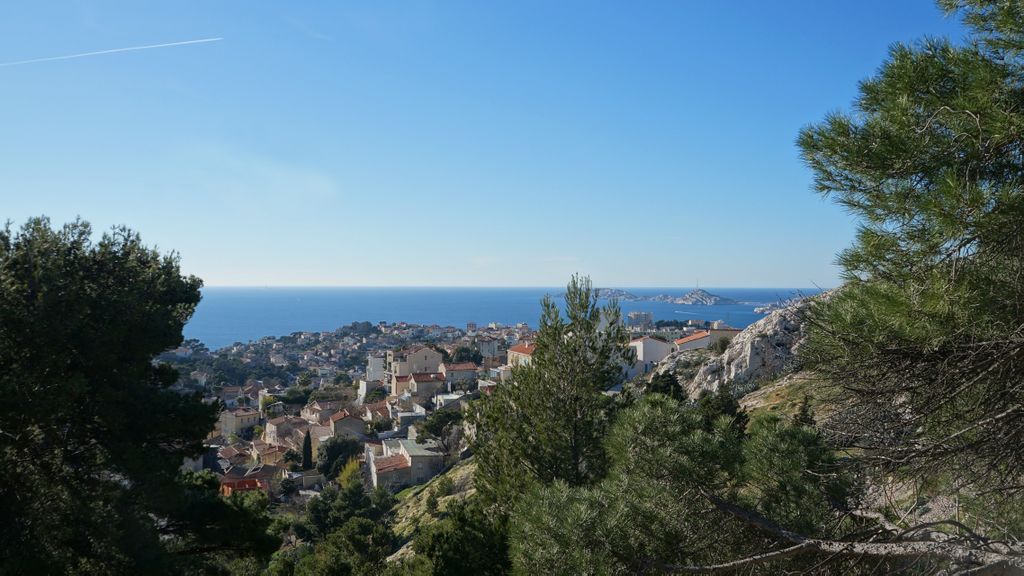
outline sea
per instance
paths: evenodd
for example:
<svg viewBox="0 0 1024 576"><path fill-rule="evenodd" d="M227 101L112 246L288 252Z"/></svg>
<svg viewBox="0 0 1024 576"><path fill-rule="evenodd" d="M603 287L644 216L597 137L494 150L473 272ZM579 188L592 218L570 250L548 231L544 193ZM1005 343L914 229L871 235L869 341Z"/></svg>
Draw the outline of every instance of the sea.
<svg viewBox="0 0 1024 576"><path fill-rule="evenodd" d="M185 337L199 340L212 350L269 336L281 336L302 331L330 331L356 321L434 324L464 328L469 321L483 326L493 322L508 325L524 322L536 328L541 311L541 300L549 294L562 306L564 288L391 287L207 287L202 290L202 300L184 330ZM796 296L809 296L821 291L816 288L705 288L709 293L737 300L738 304L709 306L637 301L620 301L623 315L631 311L650 311L655 320L722 320L733 327L744 328L764 316L753 311L755 307L783 301ZM638 296L665 294L683 296L692 288L622 288Z"/></svg>

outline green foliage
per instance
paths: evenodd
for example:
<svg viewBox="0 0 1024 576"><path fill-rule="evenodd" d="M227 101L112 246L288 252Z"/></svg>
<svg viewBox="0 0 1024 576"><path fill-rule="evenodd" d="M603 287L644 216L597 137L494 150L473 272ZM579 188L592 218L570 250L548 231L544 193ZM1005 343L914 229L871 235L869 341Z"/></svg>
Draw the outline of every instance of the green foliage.
<svg viewBox="0 0 1024 576"><path fill-rule="evenodd" d="M292 449L288 449L282 457L283 463L291 464L300 465L302 461L302 455Z"/></svg>
<svg viewBox="0 0 1024 576"><path fill-rule="evenodd" d="M731 340L730 338L724 336L719 338L712 343L709 348L712 352L716 354L720 354L724 353L727 349Z"/></svg>
<svg viewBox="0 0 1024 576"><path fill-rule="evenodd" d="M346 485L354 480L358 481L361 473L361 466L359 460L355 457L348 458L349 459L341 470L337 477L338 483L342 485Z"/></svg>
<svg viewBox="0 0 1024 576"><path fill-rule="evenodd" d="M391 549L391 535L385 526L363 517L353 517L315 546L312 552L297 562L294 572L295 576L321 576L366 575L377 574L383 567L384 562Z"/></svg>
<svg viewBox="0 0 1024 576"><path fill-rule="evenodd" d="M438 522L429 525L418 533L413 542L413 548L417 555L429 560L432 574L483 576L505 574L508 568L508 554L506 536L507 528L503 520L489 514L477 497L450 506L446 512L447 516ZM415 563L407 573L423 573L425 566Z"/></svg>
<svg viewBox="0 0 1024 576"><path fill-rule="evenodd" d="M460 410L447 409L445 410L437 410L425 419L417 424L420 429L428 435L437 438L445 436L452 426L462 423L463 415Z"/></svg>
<svg viewBox="0 0 1024 576"><path fill-rule="evenodd" d="M748 421L748 417L742 410L737 400L728 385L722 385L714 392L703 392L695 403L697 412L701 419L703 429L710 432L721 415L730 417L735 430L742 435L746 429Z"/></svg>
<svg viewBox="0 0 1024 576"><path fill-rule="evenodd" d="M647 387L648 393L656 393L665 395L677 400L681 400L685 399L686 395L676 376L670 372L663 372L653 376Z"/></svg>
<svg viewBox="0 0 1024 576"><path fill-rule="evenodd" d="M454 484L449 476L443 476L436 481L434 489L440 497L451 495L454 489Z"/></svg>
<svg viewBox="0 0 1024 576"><path fill-rule="evenodd" d="M1024 314L1024 200L1020 145L1024 137L1024 93L1021 89L1022 9L1020 3L985 0L942 0L947 9L962 9L972 35L962 46L939 39L895 45L875 76L863 82L852 112L834 114L800 132L802 155L814 174L816 188L854 214L861 221L855 243L839 257L847 285L813 307L808 344L802 352L804 362L847 392L847 404L856 408L857 444L868 447L879 463L915 474L942 469L969 481L999 484L1024 472L1024 414L1018 409L1024 401L1024 363L1019 362L1019 336Z"/></svg>
<svg viewBox="0 0 1024 576"><path fill-rule="evenodd" d="M268 394L260 397L259 404L259 410L262 412L267 408L265 407L278 401L276 397Z"/></svg>
<svg viewBox="0 0 1024 576"><path fill-rule="evenodd" d="M535 488L529 497L521 499L512 520L511 554L517 573L629 574L643 571L652 562L698 563L708 560L729 541L728 534L742 531L701 496L699 490L724 491L741 458L740 441L726 417L711 433L704 430L697 412L664 395L650 394L620 414L607 440L611 467L609 477L593 487L573 488L563 483Z"/></svg>
<svg viewBox="0 0 1024 576"><path fill-rule="evenodd" d="M451 362L457 363L468 362L472 362L478 365L482 362L483 358L482 354L478 350L465 346L459 346L454 352L451 358Z"/></svg>
<svg viewBox="0 0 1024 576"><path fill-rule="evenodd" d="M329 480L336 478L349 461L362 453L362 446L358 441L343 437L334 437L319 444L317 456L317 470Z"/></svg>
<svg viewBox="0 0 1024 576"><path fill-rule="evenodd" d="M851 481L839 470L831 449L816 430L803 425L790 424L777 415L763 415L753 420L750 426L749 435L743 446L744 465L742 475L744 482L743 500L752 508L787 528L809 536L817 536L827 522L832 502L846 502Z"/></svg>
<svg viewBox="0 0 1024 576"><path fill-rule="evenodd" d="M283 396L279 399L285 403L290 404L299 404L304 405L308 404L311 395L313 391L309 386L297 385L288 388L285 392Z"/></svg>
<svg viewBox="0 0 1024 576"><path fill-rule="evenodd" d="M589 280L577 276L569 283L566 296L566 318L562 317L558 307L550 297L545 298L534 352L530 365L514 367L512 382L497 388L494 393L481 399L475 452L479 467L475 481L478 491L506 512L534 481L546 484L560 479L572 486L586 485L604 474L605 461L602 439L608 425L610 401L602 392L622 380L622 362L632 364L632 351L628 346L628 335L620 320L620 310L615 302L601 309Z"/></svg>
<svg viewBox="0 0 1024 576"><path fill-rule="evenodd" d="M280 488L282 494L288 496L295 494L299 491L299 487L295 481L289 478L286 478L281 481Z"/></svg>
<svg viewBox="0 0 1024 576"><path fill-rule="evenodd" d="M377 402L383 400L387 397L387 393L385 389L381 387L374 389L366 394L364 401L365 404L369 404Z"/></svg>
<svg viewBox="0 0 1024 576"><path fill-rule="evenodd" d="M720 414L708 430L699 410L658 394L649 394L620 414L607 440L611 471L602 482L586 487L572 487L560 481L548 486L535 485L528 497L520 499L511 521L511 555L516 573L635 574L659 565L708 565L755 553L762 546L773 545L715 505L713 499L739 503L791 528L807 530L810 534L826 533L831 503L843 507L847 492L830 454L816 432L801 426L790 426L776 417L755 420L749 438L739 434L731 416ZM797 558L791 568L806 566ZM780 563L766 573L779 573Z"/></svg>
<svg viewBox="0 0 1024 576"><path fill-rule="evenodd" d="M92 228L80 220L55 230L46 218L38 218L15 230L5 227L0 233L0 386L5 402L0 405L0 466L5 474L0 486L0 538L4 542L0 562L1 573L176 573L217 561L216 555L226 549L232 527L243 528L253 538L232 544L234 558L268 553L262 534L267 521L255 510L220 500L213 482L177 477L183 458L200 455L204 436L213 428L217 407L205 405L197 398L168 390L179 374L165 365L152 363L152 358L182 342L182 328L200 300L200 279L182 276L176 255L163 255L144 246L136 233L118 227L94 242Z"/></svg>
<svg viewBox="0 0 1024 576"><path fill-rule="evenodd" d="M307 430L303 438L302 455L302 470L310 470L314 467L312 444L309 431Z"/></svg>
<svg viewBox="0 0 1024 576"><path fill-rule="evenodd" d="M805 393L802 398L796 412L793 416L792 421L794 425L801 426L814 427L816 423L814 413L810 403L810 396Z"/></svg>

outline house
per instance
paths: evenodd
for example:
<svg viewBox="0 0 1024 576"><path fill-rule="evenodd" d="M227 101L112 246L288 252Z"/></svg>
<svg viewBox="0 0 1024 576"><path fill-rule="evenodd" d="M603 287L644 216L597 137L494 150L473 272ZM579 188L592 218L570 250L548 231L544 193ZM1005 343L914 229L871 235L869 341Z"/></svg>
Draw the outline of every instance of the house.
<svg viewBox="0 0 1024 576"><path fill-rule="evenodd" d="M499 356L499 344L498 340L485 336L477 338L475 345L477 349L484 358L491 358Z"/></svg>
<svg viewBox="0 0 1024 576"><path fill-rule="evenodd" d="M293 481L300 490L307 490L312 489L319 485L323 485L324 477L316 468L310 470L294 471L294 472L286 470L282 471L282 479L288 479Z"/></svg>
<svg viewBox="0 0 1024 576"><path fill-rule="evenodd" d="M489 394L493 392L496 388L498 384L495 380L478 380L478 392L481 394Z"/></svg>
<svg viewBox="0 0 1024 576"><path fill-rule="evenodd" d="M261 491L269 495L270 491L270 486L269 482L263 479L254 478L250 479L223 480L220 485L220 492L222 496L229 497L233 494L250 491Z"/></svg>
<svg viewBox="0 0 1024 576"><path fill-rule="evenodd" d="M304 406L300 413L300 415L303 419L312 424L321 424L325 422L330 415L338 411L344 404L340 401L313 401Z"/></svg>
<svg viewBox="0 0 1024 576"><path fill-rule="evenodd" d="M464 387L472 384L477 378L479 368L474 362L464 362L462 363L442 363L439 368L439 372L443 375L447 386L449 390L459 387Z"/></svg>
<svg viewBox="0 0 1024 576"><path fill-rule="evenodd" d="M651 371L655 365L669 355L673 350L673 345L659 338L650 336L633 339L628 345L635 351L636 359L632 367L627 369L627 378L631 378L639 374L645 374Z"/></svg>
<svg viewBox="0 0 1024 576"><path fill-rule="evenodd" d="M240 443L220 447L217 451L217 458L221 463L221 467L239 466L243 466L251 463L252 457L244 444Z"/></svg>
<svg viewBox="0 0 1024 576"><path fill-rule="evenodd" d="M290 416L281 416L268 420L264 432L264 441L269 444L274 445L284 445L287 438L298 428L303 428L308 427L308 422L301 418Z"/></svg>
<svg viewBox="0 0 1024 576"><path fill-rule="evenodd" d="M221 391L219 397L224 405L230 408L232 408L238 405L238 398L242 395L242 390L240 386L225 386Z"/></svg>
<svg viewBox="0 0 1024 576"><path fill-rule="evenodd" d="M385 370L386 354L379 352L373 352L367 355L366 381L379 381L385 379Z"/></svg>
<svg viewBox="0 0 1024 576"><path fill-rule="evenodd" d="M241 480L257 480L265 483L267 492L271 495L275 494L279 487L283 468L274 465L264 464L257 464L251 467L239 466L229 467L220 477L221 486L227 482L231 482Z"/></svg>
<svg viewBox="0 0 1024 576"><path fill-rule="evenodd" d="M390 406L388 401L384 400L379 402L363 405L361 417L365 422L373 424L391 420Z"/></svg>
<svg viewBox="0 0 1024 576"><path fill-rule="evenodd" d="M242 435L243 432L259 424L260 418L259 412L250 408L237 408L224 410L220 413L219 420L221 434L225 436L236 435Z"/></svg>
<svg viewBox="0 0 1024 576"><path fill-rule="evenodd" d="M699 349L707 348L711 343L710 331L706 330L699 330L687 336L675 340L674 344L676 351Z"/></svg>
<svg viewBox="0 0 1024 576"><path fill-rule="evenodd" d="M373 391L384 387L383 381L378 379L360 379L358 382L358 390L356 402L358 404L362 404L365 400L368 394Z"/></svg>
<svg viewBox="0 0 1024 576"><path fill-rule="evenodd" d="M444 456L436 442L430 441L421 444L414 440L404 439L386 439L380 445L366 444L366 460L370 473L372 485L376 487L384 487L390 490L396 490L405 486L423 483L438 474L444 468Z"/></svg>
<svg viewBox="0 0 1024 576"><path fill-rule="evenodd" d="M523 365L529 365L536 349L536 345L531 343L521 343L508 348L508 359L507 364L512 367Z"/></svg>
<svg viewBox="0 0 1024 576"><path fill-rule="evenodd" d="M288 448L277 445L271 445L260 440L253 442L251 453L256 462L264 464L279 465L283 464L284 456L287 452Z"/></svg>
<svg viewBox="0 0 1024 576"><path fill-rule="evenodd" d="M385 358L385 380L389 380L393 385L392 393L398 395L394 390L394 385L398 377L410 375L416 373L434 372L442 361L442 355L431 348L420 345L413 345L400 350L387 352Z"/></svg>
<svg viewBox="0 0 1024 576"><path fill-rule="evenodd" d="M342 410L332 414L329 418L330 426L334 437L346 437L359 440L363 438L366 427L366 423L360 418L352 414L347 410Z"/></svg>
<svg viewBox="0 0 1024 576"><path fill-rule="evenodd" d="M741 329L729 327L718 321L716 321L709 330L710 336L710 343L713 344L723 338L731 340L742 331Z"/></svg>
<svg viewBox="0 0 1024 576"><path fill-rule="evenodd" d="M653 317L651 312L645 311L632 311L627 314L627 320L626 324L630 329L637 330L650 330L653 326Z"/></svg>
<svg viewBox="0 0 1024 576"><path fill-rule="evenodd" d="M465 404L473 395L464 391L451 392L453 393L439 394L434 397L434 410L455 409L462 409Z"/></svg>
<svg viewBox="0 0 1024 576"><path fill-rule="evenodd" d="M424 407L419 404L412 402L408 402L402 407L397 402L393 404L389 404L389 419L393 424L393 429L397 431L402 431L416 421L426 419L426 411Z"/></svg>
<svg viewBox="0 0 1024 576"><path fill-rule="evenodd" d="M419 402L428 401L433 398L433 396L446 387L446 380L444 374L436 372L430 372L426 373L415 373L410 376L409 386L408 390L413 399Z"/></svg>

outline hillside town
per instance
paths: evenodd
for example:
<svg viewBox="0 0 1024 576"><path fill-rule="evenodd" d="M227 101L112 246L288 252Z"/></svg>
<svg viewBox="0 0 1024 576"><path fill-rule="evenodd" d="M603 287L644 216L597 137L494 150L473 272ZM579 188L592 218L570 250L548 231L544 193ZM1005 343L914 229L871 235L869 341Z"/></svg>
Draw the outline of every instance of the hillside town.
<svg viewBox="0 0 1024 576"><path fill-rule="evenodd" d="M433 325L357 322L330 332L305 332L235 344L213 353L194 339L158 358L177 367L181 376L174 388L184 394L202 394L205 403L220 405L220 416L206 440L205 456L184 462L183 470L212 470L219 477L222 494L260 490L276 501L300 503L317 495L332 474L351 461L357 462L367 489L382 488L394 492L429 480L467 455L473 429L459 425L474 400L509 381L515 367L530 364L536 333L524 322L513 326L468 324L463 328ZM619 393L626 381L647 375L673 352L708 348L741 332L718 321L654 322L650 312L631 312L624 318L635 360L622 366L622 382L606 391L609 396Z"/></svg>

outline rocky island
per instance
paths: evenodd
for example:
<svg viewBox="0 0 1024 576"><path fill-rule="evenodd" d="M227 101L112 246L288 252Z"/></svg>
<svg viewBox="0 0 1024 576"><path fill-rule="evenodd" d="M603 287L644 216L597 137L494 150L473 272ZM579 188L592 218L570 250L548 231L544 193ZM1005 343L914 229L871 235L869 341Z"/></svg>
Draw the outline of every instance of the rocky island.
<svg viewBox="0 0 1024 576"><path fill-rule="evenodd" d="M695 289L684 295L678 296L665 294L653 295L637 295L623 289L611 288L601 288L597 290L599 298L609 299L614 298L625 301L640 301L659 302L684 305L721 305L738 304L736 300L710 293L702 289Z"/></svg>

